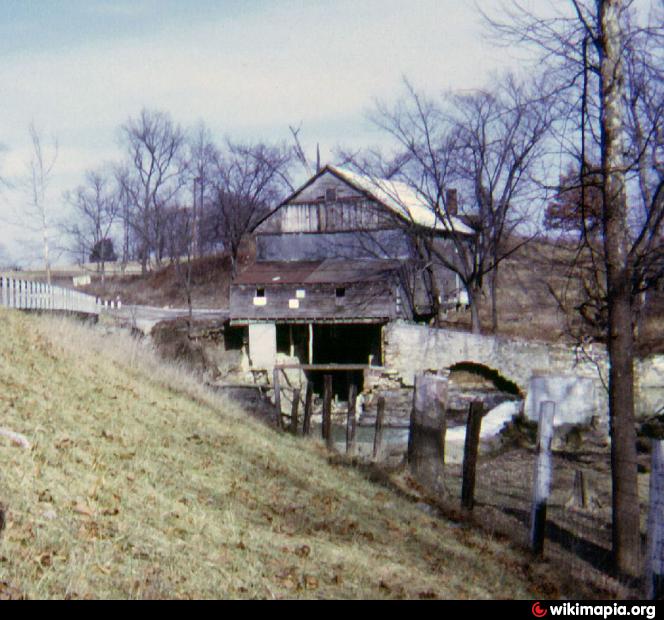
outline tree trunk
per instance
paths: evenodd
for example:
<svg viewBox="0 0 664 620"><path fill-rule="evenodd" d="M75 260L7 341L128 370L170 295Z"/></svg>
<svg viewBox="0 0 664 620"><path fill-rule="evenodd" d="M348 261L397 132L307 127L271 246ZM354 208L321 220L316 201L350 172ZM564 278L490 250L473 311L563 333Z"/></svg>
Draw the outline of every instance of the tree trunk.
<svg viewBox="0 0 664 620"><path fill-rule="evenodd" d="M467 287L467 291L469 296L469 300L471 316L471 330L473 334L481 334L481 328L480 309L482 292L481 287L473 286L472 285Z"/></svg>
<svg viewBox="0 0 664 620"><path fill-rule="evenodd" d="M498 319L497 298L498 276L498 268L496 265L491 273L490 282L491 308L492 312L492 333L496 334L498 330Z"/></svg>
<svg viewBox="0 0 664 620"><path fill-rule="evenodd" d="M612 530L614 567L620 575L635 577L640 574L640 530L634 413L633 325L629 233L623 155L623 132L624 116L622 106L624 79L621 59L622 37L620 19L622 0L603 0L600 4L600 24L601 92L602 114L601 118L603 187L604 206L603 223L609 319L608 348L610 366L609 379L609 405L611 433L612 493Z"/></svg>

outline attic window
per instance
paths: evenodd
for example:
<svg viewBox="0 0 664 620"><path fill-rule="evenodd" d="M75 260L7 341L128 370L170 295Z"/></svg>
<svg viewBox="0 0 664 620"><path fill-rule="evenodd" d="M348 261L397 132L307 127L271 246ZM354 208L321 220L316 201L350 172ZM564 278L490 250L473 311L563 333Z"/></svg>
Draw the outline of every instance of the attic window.
<svg viewBox="0 0 664 620"><path fill-rule="evenodd" d="M257 288L255 297L260 298L264 298L265 296L265 289L263 288Z"/></svg>
<svg viewBox="0 0 664 620"><path fill-rule="evenodd" d="M325 202L335 202L337 199L337 192L336 188L329 188L325 190Z"/></svg>
<svg viewBox="0 0 664 620"><path fill-rule="evenodd" d="M346 290L344 287L340 287L335 289L335 295L337 299L340 299L345 297Z"/></svg>

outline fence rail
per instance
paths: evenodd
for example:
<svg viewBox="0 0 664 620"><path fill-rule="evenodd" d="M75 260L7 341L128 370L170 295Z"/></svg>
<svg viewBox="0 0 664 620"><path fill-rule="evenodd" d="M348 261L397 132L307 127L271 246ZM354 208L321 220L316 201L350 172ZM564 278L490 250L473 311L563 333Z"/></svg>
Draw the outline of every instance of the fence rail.
<svg viewBox="0 0 664 620"><path fill-rule="evenodd" d="M100 314L100 305L96 297L70 289L39 282L18 279L11 277L1 276L0 281L0 306L18 309L77 312L91 314Z"/></svg>

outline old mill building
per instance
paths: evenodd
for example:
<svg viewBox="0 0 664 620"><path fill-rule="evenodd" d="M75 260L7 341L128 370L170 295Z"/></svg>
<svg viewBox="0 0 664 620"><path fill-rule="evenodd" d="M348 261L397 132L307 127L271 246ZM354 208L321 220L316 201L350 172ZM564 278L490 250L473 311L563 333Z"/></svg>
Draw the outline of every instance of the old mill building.
<svg viewBox="0 0 664 620"><path fill-rule="evenodd" d="M256 230L256 261L235 278L230 291L230 318L232 326L245 328L252 368L269 370L274 367L278 351L290 354L304 364L361 364L378 367L383 364L383 327L394 320L426 321L432 313L431 289L426 280L426 270L415 268L416 247L411 232L414 227L425 227L435 232L440 243L445 243L451 225L456 234L472 234L472 230L458 217L446 217L445 224L426 201L405 184L363 176L338 167L326 166L283 202ZM436 280L442 298L449 303L465 302L464 294L454 273L437 266ZM447 213L454 213L455 193L449 193Z"/></svg>

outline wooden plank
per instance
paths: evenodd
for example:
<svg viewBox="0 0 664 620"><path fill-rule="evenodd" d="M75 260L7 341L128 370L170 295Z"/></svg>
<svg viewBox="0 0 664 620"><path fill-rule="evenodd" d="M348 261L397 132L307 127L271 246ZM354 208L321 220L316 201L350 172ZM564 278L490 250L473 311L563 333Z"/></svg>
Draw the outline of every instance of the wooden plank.
<svg viewBox="0 0 664 620"><path fill-rule="evenodd" d="M362 371L371 368L376 368L366 364L362 365L358 364L280 364L275 366L275 368L285 370L295 369L309 371L321 371L325 372L336 371Z"/></svg>
<svg viewBox="0 0 664 620"><path fill-rule="evenodd" d="M313 364L313 324L309 322L308 327L308 361L310 365Z"/></svg>
<svg viewBox="0 0 664 620"><path fill-rule="evenodd" d="M464 448L463 469L463 475L461 499L461 503L462 507L468 510L472 510L474 506L474 495L476 475L476 466L479 448L480 435L482 418L484 413L484 404L480 401L476 400L471 403L469 407Z"/></svg>
<svg viewBox="0 0 664 620"><path fill-rule="evenodd" d="M415 385L410 423L408 447L408 462L412 473L416 480L438 493L444 492L444 463L446 426L445 411L447 396L447 378L431 375L416 375L415 380Z"/></svg>
<svg viewBox="0 0 664 620"><path fill-rule="evenodd" d="M356 450L356 413L357 391L357 387L353 384L351 384L349 389L347 421L346 438L346 454L350 455L354 455Z"/></svg>
<svg viewBox="0 0 664 620"><path fill-rule="evenodd" d="M307 437L310 433L310 427L313 405L313 383L310 381L308 381L306 386L305 399L305 404L303 426L303 435Z"/></svg>
<svg viewBox="0 0 664 620"><path fill-rule="evenodd" d="M324 375L324 382L323 412L322 431L322 435L326 442L327 449L333 450L334 446L332 428L332 399L333 395L332 388L332 375Z"/></svg>
<svg viewBox="0 0 664 620"><path fill-rule="evenodd" d="M664 598L664 440L652 440L649 507L648 522L648 547L646 583L647 587L647 599L660 600Z"/></svg>
<svg viewBox="0 0 664 620"><path fill-rule="evenodd" d="M275 424L278 429L282 429L281 395L280 391L280 387L279 376L280 370L275 367L273 371L274 404L275 408Z"/></svg>
<svg viewBox="0 0 664 620"><path fill-rule="evenodd" d="M385 411L385 398L381 395L377 401L377 414L375 424L375 428L373 450L373 460L376 461L381 459L383 448L383 427Z"/></svg>
<svg viewBox="0 0 664 620"><path fill-rule="evenodd" d="M553 424L555 412L555 403L551 401L545 401L541 402L538 428L538 438L533 490L533 502L532 500L530 539L532 551L537 555L543 555L546 521L547 503L550 493L552 474L551 444L553 437Z"/></svg>
<svg viewBox="0 0 664 620"><path fill-rule="evenodd" d="M577 469L575 471L575 475L573 485L572 503L576 506L584 509L588 507L587 486L583 470Z"/></svg>
<svg viewBox="0 0 664 620"><path fill-rule="evenodd" d="M293 396L291 413L290 430L291 434L296 435L298 426L298 411L300 399L300 389L296 388L293 391Z"/></svg>

